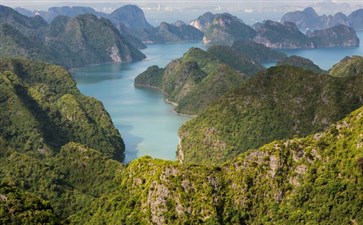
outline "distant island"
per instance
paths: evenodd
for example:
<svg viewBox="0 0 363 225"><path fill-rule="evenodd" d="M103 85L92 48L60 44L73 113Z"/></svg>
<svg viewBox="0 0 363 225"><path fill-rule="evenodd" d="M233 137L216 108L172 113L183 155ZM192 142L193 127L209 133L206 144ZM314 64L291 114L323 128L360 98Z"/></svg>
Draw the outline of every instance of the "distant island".
<svg viewBox="0 0 363 225"><path fill-rule="evenodd" d="M161 22L158 27L154 27L148 23L142 10L137 5L125 5L115 10L109 14L98 12L91 8L78 6L76 7L53 7L48 9L48 11L31 11L21 8L15 9L19 12L27 16L32 16L39 15L50 23L59 15L73 17L83 14L92 14L100 18L107 18L133 46L140 49L145 48L145 44L168 43L190 41L203 41L204 45L208 46L219 45L231 45L236 41L240 40L245 41L254 41L271 48L286 49L332 47L352 47L359 46L359 40L355 31L363 29L360 24L363 24L363 13L362 9L352 12L349 16L339 13L333 16L320 16L315 12L313 8L308 8L303 11L289 12L282 17L281 23L268 20L250 26L246 24L239 18L228 13L213 14L208 12L191 21L189 25L181 21L173 23ZM300 31L310 30L306 35Z"/></svg>
<svg viewBox="0 0 363 225"><path fill-rule="evenodd" d="M0 6L1 27L0 32L1 41L0 46L0 56L16 56L27 57L61 65L67 67L77 67L92 64L112 62L117 63L126 63L139 61L145 58L145 55L138 50L127 37L121 35L119 31L115 29L111 22L103 18L100 19L91 14L85 14L74 17L61 16L55 17L50 25L40 16L30 17L23 16L14 10L8 7Z"/></svg>
<svg viewBox="0 0 363 225"><path fill-rule="evenodd" d="M289 12L282 16L281 22L290 22L295 23L298 28L303 31L308 31L321 30L333 27L339 25L345 25L351 27L357 31L363 30L363 9L359 9L354 11L348 16L340 12L333 15L318 15L312 7L308 7L301 11Z"/></svg>

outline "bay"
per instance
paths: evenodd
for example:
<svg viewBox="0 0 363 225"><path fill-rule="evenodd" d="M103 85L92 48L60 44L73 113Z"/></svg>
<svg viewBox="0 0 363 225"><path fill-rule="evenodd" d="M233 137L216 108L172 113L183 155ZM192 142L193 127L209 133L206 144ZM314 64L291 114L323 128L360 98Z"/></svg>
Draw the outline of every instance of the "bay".
<svg viewBox="0 0 363 225"><path fill-rule="evenodd" d="M119 130L124 140L126 147L126 156L125 163L142 156L147 155L157 158L171 160L175 160L178 141L177 131L183 123L191 118L174 113L172 105L166 103L163 96L159 91L143 88L136 88L133 83L136 76L147 69L150 65L157 65L162 68L173 59L181 57L190 47L197 47L205 49L201 42L187 42L189 43L149 45L143 52L147 57L145 61L129 64L110 64L96 65L73 69L72 74L77 83L78 87L83 94L94 97L103 102L106 109L109 113L115 125ZM345 57L355 55L363 55L363 43L361 46L356 48L331 48L287 50L281 50L288 55L296 55L311 59L313 61L323 69L328 69ZM363 32L358 32L358 37L363 41ZM275 65L274 63L264 65L268 67Z"/></svg>
<svg viewBox="0 0 363 225"><path fill-rule="evenodd" d="M204 48L201 42L188 42L186 43L170 44L150 45L143 52L147 57L145 61L129 64L106 64L89 66L80 68L72 69L72 73L78 87L83 94L94 97L101 101L110 115L117 129L119 129L126 146L126 154L125 163L142 156L147 155L157 158L171 160L175 160L178 141L178 130L182 124L191 117L176 114L173 110L173 106L165 102L163 96L159 91L143 88L138 88L134 87L134 78L152 65L165 66L173 59L181 57L189 48L194 47Z"/></svg>

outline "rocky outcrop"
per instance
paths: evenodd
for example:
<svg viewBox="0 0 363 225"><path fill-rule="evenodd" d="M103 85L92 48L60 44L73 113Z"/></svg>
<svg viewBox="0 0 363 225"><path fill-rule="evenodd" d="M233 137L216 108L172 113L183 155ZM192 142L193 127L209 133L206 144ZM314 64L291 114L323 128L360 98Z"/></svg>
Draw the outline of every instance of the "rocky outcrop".
<svg viewBox="0 0 363 225"><path fill-rule="evenodd" d="M338 25L344 25L349 26L357 30L363 30L363 9L359 9L353 12L348 16L340 12L339 12L334 15L330 15L326 16L326 15L319 16L313 8L309 7L302 11L298 11L286 13L281 19L281 22L291 22L295 23L300 30L305 31L311 30L310 31L326 29Z"/></svg>
<svg viewBox="0 0 363 225"><path fill-rule="evenodd" d="M254 27L257 33L257 36L253 38L255 42L265 45L266 47L278 49L289 49L310 48L314 48L316 47L312 40L299 31L295 24L288 22L281 23L268 20L261 23L255 24Z"/></svg>
<svg viewBox="0 0 363 225"><path fill-rule="evenodd" d="M348 17L349 22L351 27L352 27L356 30L362 31L363 29L363 9L359 9L351 13Z"/></svg>
<svg viewBox="0 0 363 225"><path fill-rule="evenodd" d="M235 41L240 40L252 40L256 33L252 28L247 25L240 19L227 13L219 14L214 15L210 13L206 13L206 14L191 22L191 25L204 32L203 43L205 45L232 45Z"/></svg>
<svg viewBox="0 0 363 225"><path fill-rule="evenodd" d="M145 41L148 43L160 43L170 42L193 41L198 41L202 40L203 36L202 32L196 28L190 25L188 25L181 21L178 21L173 24L165 23L167 22L162 22L159 27L154 28L150 35L148 37Z"/></svg>
<svg viewBox="0 0 363 225"><path fill-rule="evenodd" d="M318 48L320 47L324 48L335 47L354 47L359 46L360 42L360 41L354 29L345 25L336 25L336 26L322 30L316 30L312 32L307 32L307 36L311 39Z"/></svg>
<svg viewBox="0 0 363 225"><path fill-rule="evenodd" d="M210 26L213 20L215 15L210 12L208 12L200 16L195 20L194 20L189 24L192 26L198 29L203 32L205 32Z"/></svg>

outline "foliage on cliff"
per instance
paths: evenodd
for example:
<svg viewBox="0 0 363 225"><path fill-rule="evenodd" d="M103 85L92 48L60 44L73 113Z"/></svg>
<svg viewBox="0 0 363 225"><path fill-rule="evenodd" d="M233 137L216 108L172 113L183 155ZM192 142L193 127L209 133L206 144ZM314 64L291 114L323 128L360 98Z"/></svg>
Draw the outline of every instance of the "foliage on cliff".
<svg viewBox="0 0 363 225"><path fill-rule="evenodd" d="M339 77L350 76L363 75L363 57L361 56L353 56L351 57L347 57L342 60L338 63L333 66L329 71L329 74L333 76Z"/></svg>
<svg viewBox="0 0 363 225"><path fill-rule="evenodd" d="M76 224L92 223L97 224L132 224L136 223L147 224L298 224L345 224L354 223L359 224L363 222L363 211L362 207L363 195L363 156L362 152L363 148L363 107L341 121L329 127L327 131L306 137L283 141L275 141L258 149L245 152L234 159L218 167L184 164L159 160L154 160L149 157L144 157L130 163L121 173L118 189L96 200L89 210L78 213L72 218L72 222Z"/></svg>
<svg viewBox="0 0 363 225"><path fill-rule="evenodd" d="M143 157L125 165L108 157L104 146L97 146L97 151L88 147L92 141L82 144L72 142L66 143L58 149L53 147L57 140L42 129L44 124L55 130L65 126L52 119L59 104L57 97L66 103L65 112L68 118L78 115L80 110L74 101L80 101L79 107L86 108L88 104L81 100L82 96L69 76L61 67L15 59L1 60L0 138L0 222L6 224L176 224L313 224L343 224L363 222L363 107L353 112L344 119L330 126L326 131L302 138L273 142L255 150L250 150L219 166L208 166L159 160ZM275 67L266 72L268 79L263 79L250 89L255 88L261 83L269 90L268 83L281 87L284 92L289 85L274 80L296 76L295 81L316 80L317 75L294 67ZM319 76L332 87L340 87L338 81L353 89L354 85L349 82L354 78L361 92L360 75L341 78L328 78L328 76ZM114 127L97 124L110 134L114 132ZM349 101L342 90L337 94L343 102ZM92 104L92 116L100 113ZM45 154L46 145L53 151ZM102 118L107 122L108 114L102 114ZM329 99L328 92L326 87L324 98ZM295 71L300 71L301 75L293 75ZM68 115L69 110L78 112ZM256 89L258 95L264 92Z"/></svg>
<svg viewBox="0 0 363 225"><path fill-rule="evenodd" d="M244 80L243 74L237 72L232 68L224 63L212 54L197 48L192 48L184 54L182 58L174 60L163 69L158 68L154 66L149 68L135 79L135 86L140 86L158 88L164 93L167 100L176 104L175 111L187 114L197 114L201 112L208 106L228 91L240 85Z"/></svg>
<svg viewBox="0 0 363 225"><path fill-rule="evenodd" d="M37 154L42 155L51 155L59 151L62 146L71 141L75 141L99 150L109 157L113 157L119 160L123 160L124 144L118 131L114 128L110 117L104 109L102 104L94 98L83 96L78 90L75 83L68 72L61 67L53 65L25 60L5 58L0 60L0 85L1 99L0 103L1 107L0 112L1 119L0 134L5 142L7 147L22 152L37 149Z"/></svg>
<svg viewBox="0 0 363 225"><path fill-rule="evenodd" d="M220 164L249 149L258 147L271 141L305 135L322 130L335 121L342 118L350 112L363 104L363 76L354 76L339 78L317 74L297 67L287 66L276 66L253 77L234 91L227 94L197 117L189 121L180 128L179 135L181 139L178 153L178 157L181 161L188 162L210 164Z"/></svg>
<svg viewBox="0 0 363 225"><path fill-rule="evenodd" d="M208 53L212 54L217 57L220 61L230 66L234 69L249 76L255 75L257 73L265 69L261 64L250 57L249 57L248 53L241 52L232 47L226 46L219 46L215 45L217 46L212 46L208 48Z"/></svg>
<svg viewBox="0 0 363 225"><path fill-rule="evenodd" d="M254 60L260 63L275 62L283 59L287 57L284 53L278 51L267 47L261 44L256 43L252 41L237 41L233 43L232 47L234 50L246 55L247 55Z"/></svg>

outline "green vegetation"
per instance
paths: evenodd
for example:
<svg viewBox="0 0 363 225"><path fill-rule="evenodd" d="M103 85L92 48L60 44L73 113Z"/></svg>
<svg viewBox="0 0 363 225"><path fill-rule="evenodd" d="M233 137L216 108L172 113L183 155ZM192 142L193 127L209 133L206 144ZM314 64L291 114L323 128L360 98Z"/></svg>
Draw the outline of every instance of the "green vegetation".
<svg viewBox="0 0 363 225"><path fill-rule="evenodd" d="M83 211L72 217L72 223L79 224L93 223L98 224L149 224L290 224L348 224L352 222L359 224L363 222L363 210L362 206L363 198L363 174L358 161L362 158L363 142L362 136L363 120L363 108L359 108L345 119L330 127L327 131L303 138L296 138L291 140L274 142L256 150L251 150L240 155L236 158L218 167L207 167L199 165L181 164L144 157L131 162L121 173L118 189L111 193L95 201L88 211Z"/></svg>
<svg viewBox="0 0 363 225"><path fill-rule="evenodd" d="M62 146L71 141L75 141L100 150L106 155L122 161L123 159L124 145L118 131L114 128L111 120L108 114L104 109L101 103L93 98L83 96L76 88L76 84L66 70L58 66L18 59L0 59L0 85L1 99L0 103L1 107L0 114L1 119L0 134L8 147L23 152L38 149L37 154L53 154L59 151Z"/></svg>
<svg viewBox="0 0 363 225"><path fill-rule="evenodd" d="M363 107L353 112L344 119L330 126L326 131L305 137L273 142L255 150L249 150L219 166L207 166L158 160L143 157L125 165L110 158L109 147L93 143L92 135L81 144L83 133L69 140L62 138L75 135L72 124L63 124L64 117L72 121L80 133L92 130L102 137L110 137L115 130L102 106L95 100L81 95L66 70L57 66L17 59L2 59L0 63L0 119L0 224L209 224L336 224L363 223ZM345 93L345 86L358 92L362 89L362 75L339 78L317 75L295 67L284 66L273 68L249 80L251 87L262 100L268 98L262 87L273 90L281 87L281 95L289 94L286 88L300 88L309 97L309 90L326 82L328 87L323 87L324 98L334 105L333 98L329 94L329 88L340 88L336 94L347 106L353 92ZM186 58L200 57L206 53L196 49L199 54L186 55ZM290 86L289 80L294 76L298 87ZM237 99L230 96L238 90L227 95L229 103ZM298 98L294 98L306 107L311 107ZM213 69L208 63L198 67ZM340 115L348 112L350 107L343 108ZM252 104L254 100L250 95L245 99ZM59 140L54 135L63 128L64 133L57 133ZM286 79L286 83L280 82L281 78ZM317 77L322 80L316 85ZM97 150L92 149L87 146L95 146ZM107 139L111 143L117 139ZM95 128L90 121L96 122ZM268 78L262 80L262 74ZM346 83L342 87L337 83ZM197 80L198 76L191 76Z"/></svg>
<svg viewBox="0 0 363 225"><path fill-rule="evenodd" d="M135 79L135 86L151 87L159 89L165 94L166 100L176 104L175 110L180 113L191 114L197 114L201 112L208 106L228 91L239 86L244 80L243 74L237 72L229 66L223 63L214 55L197 48L191 48L182 58L174 60L163 69L153 66L149 68Z"/></svg>
<svg viewBox="0 0 363 225"><path fill-rule="evenodd" d="M275 62L283 59L287 57L284 53L274 50L265 46L261 44L256 43L252 41L237 41L233 43L232 48L233 49L239 53L247 55L254 60L260 63L273 62Z"/></svg>
<svg viewBox="0 0 363 225"><path fill-rule="evenodd" d="M162 85L162 81L164 70L165 69L159 68L160 67L153 65L155 66L150 66L147 70L142 73L135 78L135 86L140 86L145 87L156 88L160 89L160 88Z"/></svg>
<svg viewBox="0 0 363 225"><path fill-rule="evenodd" d="M340 62L336 64L329 70L329 74L332 76L341 77L350 76L363 75L363 57L361 56L353 56L351 57L347 57L345 58Z"/></svg>
<svg viewBox="0 0 363 225"><path fill-rule="evenodd" d="M0 224L30 224L59 224L59 218L55 215L53 209L48 202L34 195L20 190L16 187L1 183L0 186Z"/></svg>
<svg viewBox="0 0 363 225"><path fill-rule="evenodd" d="M310 70L316 73L325 73L325 71L323 70L313 62L310 60L309 59L294 55L283 59L276 64L277 66L282 65L289 65L298 67L302 68L306 70Z"/></svg>
<svg viewBox="0 0 363 225"><path fill-rule="evenodd" d="M131 62L141 60L146 57L139 51L113 26L111 22L103 18L99 19L95 16L90 14L81 15L73 18L62 16L56 17L49 26L41 17L30 18L22 15L10 8L1 5L0 10L5 14L1 14L0 33L0 37L2 41L0 44L0 56L17 56L40 60L61 65L68 67L74 67L91 64L110 62Z"/></svg>
<svg viewBox="0 0 363 225"><path fill-rule="evenodd" d="M202 114L183 125L179 131L179 136L181 140L178 152L179 161L208 164L220 164L247 150L261 146L274 140L290 138L297 136L302 136L323 130L332 123L342 118L350 112L363 104L361 96L363 95L363 76L354 76L342 78L323 76L297 67L287 66L278 66L269 69L251 78L234 91L230 92L206 109Z"/></svg>
<svg viewBox="0 0 363 225"><path fill-rule="evenodd" d="M249 76L255 75L257 73L265 69L265 68L256 61L250 58L248 54L244 54L243 52L237 51L233 47L223 46L219 46L215 45L208 48L208 53L209 53L215 56L222 62L230 66L234 69Z"/></svg>

